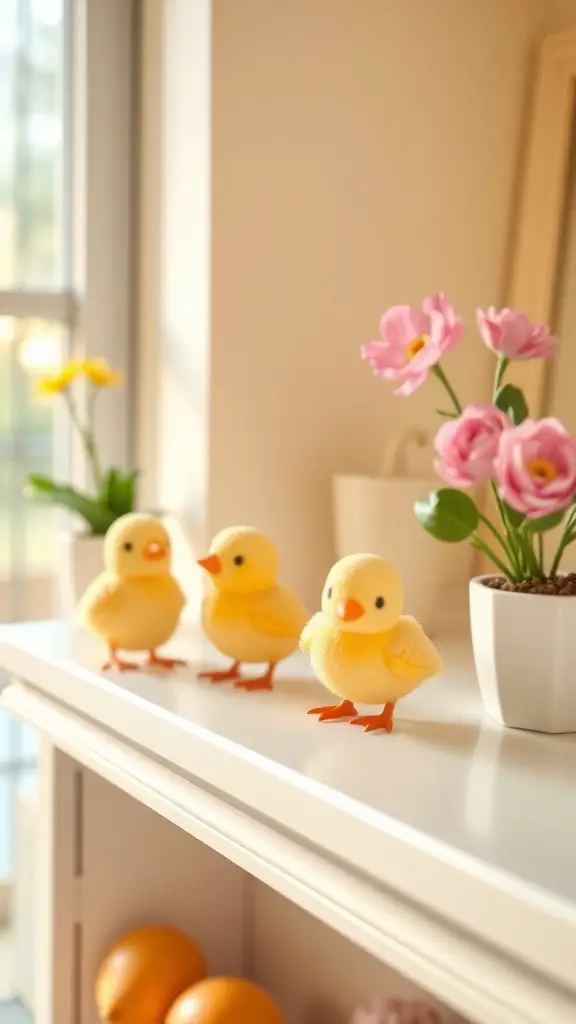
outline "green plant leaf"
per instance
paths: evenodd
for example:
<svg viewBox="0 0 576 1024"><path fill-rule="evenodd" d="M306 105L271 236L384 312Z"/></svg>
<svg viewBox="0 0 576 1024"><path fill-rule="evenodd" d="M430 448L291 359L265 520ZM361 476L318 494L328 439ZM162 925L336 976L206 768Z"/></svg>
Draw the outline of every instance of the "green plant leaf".
<svg viewBox="0 0 576 1024"><path fill-rule="evenodd" d="M528 407L523 393L519 388L512 384L507 384L497 390L495 401L495 405L509 417L514 425L518 425L528 417Z"/></svg>
<svg viewBox="0 0 576 1024"><path fill-rule="evenodd" d="M101 493L100 499L114 514L116 518L133 511L135 504L135 485L140 471L131 472L127 474L113 466L107 473Z"/></svg>
<svg viewBox="0 0 576 1024"><path fill-rule="evenodd" d="M27 484L25 492L27 496L40 503L66 508L82 517L86 522L93 534L104 534L117 517L101 500L88 497L69 485L58 484L42 474L30 474L27 479Z"/></svg>
<svg viewBox="0 0 576 1024"><path fill-rule="evenodd" d="M530 533L541 533L546 532L556 527L562 522L566 509L560 511L537 519L526 519L522 527L525 532Z"/></svg>
<svg viewBox="0 0 576 1024"><path fill-rule="evenodd" d="M458 490L446 488L429 494L426 499L416 502L414 506L415 515L419 522L435 539L449 543L458 543L470 537L479 526L479 515L475 504L468 495Z"/></svg>
<svg viewBox="0 0 576 1024"><path fill-rule="evenodd" d="M457 413L450 411L439 409L437 409L436 412L439 416L450 419L457 419Z"/></svg>

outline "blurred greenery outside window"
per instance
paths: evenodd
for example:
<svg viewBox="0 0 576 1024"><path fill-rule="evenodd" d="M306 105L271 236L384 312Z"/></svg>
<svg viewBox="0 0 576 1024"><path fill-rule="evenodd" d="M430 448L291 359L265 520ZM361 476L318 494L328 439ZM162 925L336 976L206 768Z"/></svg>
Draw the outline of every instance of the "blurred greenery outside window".
<svg viewBox="0 0 576 1024"><path fill-rule="evenodd" d="M50 574L55 560L54 512L28 504L23 495L23 483L28 471L52 472L54 430L52 406L34 403L31 392L31 374L49 371L60 363L68 347L67 324L58 317L58 297L62 296L61 311L65 310L68 287L67 136L66 86L67 66L67 0L0 0L0 581L13 581L13 594L17 594L17 580ZM10 602L8 596L0 604L0 619L26 617L23 601Z"/></svg>
<svg viewBox="0 0 576 1024"><path fill-rule="evenodd" d="M68 350L69 271L68 240L69 155L67 97L69 10L74 0L0 0L0 621L46 616L50 611L51 577L57 561L54 512L30 504L23 495L24 482L29 471L52 472L55 435L52 406L33 401L31 382L34 374L56 369ZM0 916L5 906L13 869L13 816L17 794L35 783L36 734L0 711Z"/></svg>

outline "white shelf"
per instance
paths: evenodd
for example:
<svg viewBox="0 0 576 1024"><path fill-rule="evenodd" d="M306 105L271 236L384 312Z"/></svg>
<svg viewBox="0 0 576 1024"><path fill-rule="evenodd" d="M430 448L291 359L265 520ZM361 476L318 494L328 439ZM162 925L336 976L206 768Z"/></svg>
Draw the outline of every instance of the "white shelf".
<svg viewBox="0 0 576 1024"><path fill-rule="evenodd" d="M576 1020L576 741L570 737L548 738L504 730L483 719L466 642L440 642L449 670L399 705L395 733L367 735L342 723L319 724L304 712L329 696L311 679L304 659L287 662L275 693L245 693L196 681L196 672L206 653L199 637L191 633L175 642L172 649L193 663L173 677L145 673L114 677L98 673L102 650L80 630L65 623L15 625L0 630L0 663L15 680L2 694L5 707L49 734L58 747L178 825L480 1024L541 1024L545 1018L561 1024Z"/></svg>

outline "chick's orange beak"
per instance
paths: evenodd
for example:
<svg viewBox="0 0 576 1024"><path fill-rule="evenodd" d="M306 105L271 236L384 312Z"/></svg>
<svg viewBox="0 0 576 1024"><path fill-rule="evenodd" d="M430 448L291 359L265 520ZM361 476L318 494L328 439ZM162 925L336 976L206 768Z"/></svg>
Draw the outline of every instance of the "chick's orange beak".
<svg viewBox="0 0 576 1024"><path fill-rule="evenodd" d="M346 622L351 622L357 620L362 617L365 611L364 606L354 599L346 599L339 602L337 609L338 614L341 619Z"/></svg>
<svg viewBox="0 0 576 1024"><path fill-rule="evenodd" d="M166 546L162 543L158 541L150 541L145 546L143 550L143 558L150 561L160 560L166 557L167 551Z"/></svg>
<svg viewBox="0 0 576 1024"><path fill-rule="evenodd" d="M198 560L197 564L213 575L216 575L220 573L222 568L221 561L218 555L212 554Z"/></svg>

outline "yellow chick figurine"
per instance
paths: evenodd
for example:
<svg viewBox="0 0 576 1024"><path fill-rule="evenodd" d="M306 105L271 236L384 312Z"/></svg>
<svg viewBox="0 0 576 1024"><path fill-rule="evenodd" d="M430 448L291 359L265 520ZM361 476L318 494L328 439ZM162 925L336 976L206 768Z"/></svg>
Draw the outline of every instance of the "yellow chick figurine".
<svg viewBox="0 0 576 1024"><path fill-rule="evenodd" d="M219 651L234 661L226 671L201 673L200 677L215 683L234 681L236 686L247 690L269 690L273 688L273 672L278 662L286 658L297 648L300 635L309 613L292 590L278 585L278 557L274 545L265 535L252 528L239 526L223 530L213 539L208 555L197 562L208 573L213 584L213 594L205 599L202 610L202 622L205 633ZM243 663L264 663L269 664L265 674L256 678L240 678L240 668Z"/></svg>
<svg viewBox="0 0 576 1024"><path fill-rule="evenodd" d="M335 564L328 575L322 597L322 610L314 615L303 631L299 645L310 657L315 674L327 689L341 698L340 704L312 709L307 713L318 715L320 721L350 718L351 724L364 726L367 732L377 730L392 731L395 703L427 679L441 671L442 661L435 647L414 618L402 614L403 590L399 575L380 557L367 554L347 556ZM385 705L379 714L359 716L354 702Z"/></svg>
<svg viewBox="0 0 576 1024"><path fill-rule="evenodd" d="M170 572L170 540L162 523L152 515L136 513L120 517L109 529L105 539L104 552L105 571L91 583L81 601L79 611L81 620L108 645L109 658L102 671L115 667L121 671L138 669L140 665L121 659L119 651L149 651L148 664L168 668L185 663L177 659L160 657L155 650L170 639L177 627L186 600L179 585Z"/></svg>

